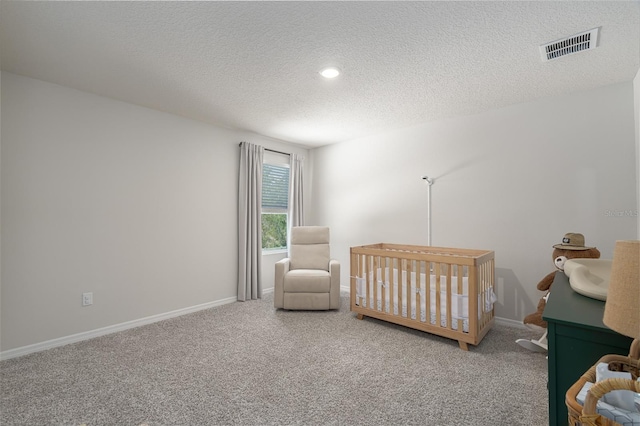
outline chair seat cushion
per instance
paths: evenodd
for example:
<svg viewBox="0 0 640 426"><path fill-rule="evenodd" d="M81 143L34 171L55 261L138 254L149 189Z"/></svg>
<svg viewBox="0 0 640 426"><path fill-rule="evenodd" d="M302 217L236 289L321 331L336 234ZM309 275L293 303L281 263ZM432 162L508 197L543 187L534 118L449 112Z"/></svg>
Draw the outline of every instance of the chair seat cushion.
<svg viewBox="0 0 640 426"><path fill-rule="evenodd" d="M330 292L331 277L328 271L311 269L296 269L286 273L284 277L283 289L285 293L326 293Z"/></svg>

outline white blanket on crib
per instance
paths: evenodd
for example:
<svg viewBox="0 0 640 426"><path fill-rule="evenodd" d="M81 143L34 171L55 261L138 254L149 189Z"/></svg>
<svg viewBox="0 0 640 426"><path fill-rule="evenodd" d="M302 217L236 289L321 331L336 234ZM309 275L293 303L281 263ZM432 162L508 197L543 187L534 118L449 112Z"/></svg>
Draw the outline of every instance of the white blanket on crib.
<svg viewBox="0 0 640 426"><path fill-rule="evenodd" d="M366 293L367 280L363 277L356 277L356 296L362 301L364 306L374 306L374 296L373 287L377 285L377 309L390 313L392 305L394 315L399 315L400 308L403 316L407 316L407 297L410 297L411 318L416 319L416 294L420 294L420 314L422 321L426 321L427 313L426 305L427 293L426 274L419 274L419 282L416 282L416 273L411 271L410 282L410 291L407 295L406 284L406 271L402 271L400 283L402 290L402 304L398 305L398 270L393 268L393 281L389 280L389 268L378 268L376 276L377 280L374 284L374 273L370 270L369 277L369 301ZM462 277L462 291L458 292L458 279L455 275L451 277L450 304L447 304L447 276L440 276L439 296L437 289L437 275L430 275L429 284L429 315L431 324L435 324L437 297L440 297L440 305L441 325L446 326L447 307L451 305L452 328L457 329L457 319L463 320L464 331L467 331L469 314L468 295L468 277ZM490 312L493 308L493 304L497 299L491 287L488 290L478 295L478 319L483 312ZM385 296L384 309L382 305L382 291L383 287ZM393 292L393 301L390 299Z"/></svg>

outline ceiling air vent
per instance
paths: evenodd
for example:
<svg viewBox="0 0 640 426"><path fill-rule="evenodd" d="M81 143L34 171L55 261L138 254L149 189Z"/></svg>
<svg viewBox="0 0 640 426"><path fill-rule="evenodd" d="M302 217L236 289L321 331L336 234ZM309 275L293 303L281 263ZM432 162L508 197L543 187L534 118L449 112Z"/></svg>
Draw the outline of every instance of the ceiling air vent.
<svg viewBox="0 0 640 426"><path fill-rule="evenodd" d="M599 28L594 28L594 29L578 34L559 40L555 41L539 46L543 62L549 61L564 56L587 50L593 49L597 47L597 43Z"/></svg>

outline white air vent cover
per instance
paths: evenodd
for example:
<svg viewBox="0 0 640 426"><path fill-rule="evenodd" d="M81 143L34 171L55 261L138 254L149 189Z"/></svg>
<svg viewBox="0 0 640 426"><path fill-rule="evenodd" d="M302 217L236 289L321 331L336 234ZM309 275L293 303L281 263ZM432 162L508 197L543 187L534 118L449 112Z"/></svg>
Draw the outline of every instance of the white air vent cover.
<svg viewBox="0 0 640 426"><path fill-rule="evenodd" d="M594 49L597 45L597 37L598 39L599 28L594 28L594 29L578 34L539 46L543 62L549 61L560 57L587 50Z"/></svg>

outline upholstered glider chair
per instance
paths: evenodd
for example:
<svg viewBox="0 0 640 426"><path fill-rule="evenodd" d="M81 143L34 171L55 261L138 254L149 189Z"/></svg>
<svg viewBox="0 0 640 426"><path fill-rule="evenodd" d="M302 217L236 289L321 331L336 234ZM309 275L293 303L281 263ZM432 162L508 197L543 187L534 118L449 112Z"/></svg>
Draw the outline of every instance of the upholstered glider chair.
<svg viewBox="0 0 640 426"><path fill-rule="evenodd" d="M319 310L340 309L340 263L336 260L330 259L330 234L329 227L313 226L292 227L290 239L290 257L281 260L275 264L274 307L290 310Z"/></svg>

